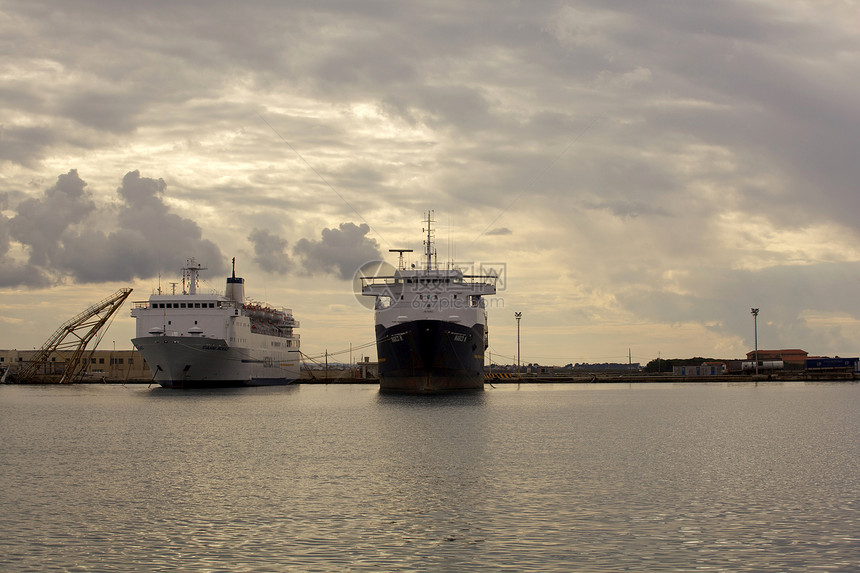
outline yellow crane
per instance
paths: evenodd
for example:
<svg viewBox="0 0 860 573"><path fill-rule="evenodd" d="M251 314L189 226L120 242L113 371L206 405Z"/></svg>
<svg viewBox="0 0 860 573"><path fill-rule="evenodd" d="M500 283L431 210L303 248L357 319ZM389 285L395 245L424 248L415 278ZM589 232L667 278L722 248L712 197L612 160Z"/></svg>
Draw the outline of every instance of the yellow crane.
<svg viewBox="0 0 860 573"><path fill-rule="evenodd" d="M77 375L81 373L107 330L105 327L119 308L132 292L132 288L122 288L112 295L86 309L61 325L34 356L32 362L15 376L21 382L33 381L40 372L46 372L52 354L59 351L71 352L66 361L65 367L57 383L72 383ZM87 348L92 341L92 348Z"/></svg>

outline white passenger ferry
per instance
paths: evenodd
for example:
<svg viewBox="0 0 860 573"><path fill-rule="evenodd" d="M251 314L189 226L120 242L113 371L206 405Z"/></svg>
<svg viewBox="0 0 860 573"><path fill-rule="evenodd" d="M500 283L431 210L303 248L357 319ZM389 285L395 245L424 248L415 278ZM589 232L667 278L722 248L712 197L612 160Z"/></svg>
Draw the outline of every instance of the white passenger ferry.
<svg viewBox="0 0 860 573"><path fill-rule="evenodd" d="M182 270L182 293L161 293L161 287L145 301L133 302L131 314L136 320L136 337L131 341L149 365L154 381L165 387L201 387L286 385L300 378L300 339L294 330L300 326L289 309L277 309L245 299L243 278L235 277L235 258L232 275L228 277L224 295L200 293L198 289L199 272L205 270L191 258Z"/></svg>

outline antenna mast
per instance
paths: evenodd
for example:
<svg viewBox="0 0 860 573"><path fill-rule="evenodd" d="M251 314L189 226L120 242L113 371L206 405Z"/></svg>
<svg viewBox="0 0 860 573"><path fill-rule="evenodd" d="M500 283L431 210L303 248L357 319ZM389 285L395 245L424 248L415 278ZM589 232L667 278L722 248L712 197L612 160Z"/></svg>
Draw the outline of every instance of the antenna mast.
<svg viewBox="0 0 860 573"><path fill-rule="evenodd" d="M432 224L436 221L432 218L435 211L429 210L427 213L427 227L425 230L427 233L427 238L425 241L426 271L432 270L434 266L433 259L436 255L436 252L433 246L433 239L434 233L432 229Z"/></svg>
<svg viewBox="0 0 860 573"><path fill-rule="evenodd" d="M197 263L193 257L187 260L186 265L182 270L183 278L182 282L183 286L182 294L189 294L194 295L197 291L199 276L199 271L204 270L209 270L205 267L203 267ZM188 289L186 293L186 276L188 281Z"/></svg>

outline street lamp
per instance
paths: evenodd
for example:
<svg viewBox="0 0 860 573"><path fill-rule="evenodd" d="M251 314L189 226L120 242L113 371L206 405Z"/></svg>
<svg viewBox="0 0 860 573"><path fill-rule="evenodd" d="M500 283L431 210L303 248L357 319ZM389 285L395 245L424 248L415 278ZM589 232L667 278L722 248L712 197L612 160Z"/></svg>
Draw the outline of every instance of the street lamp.
<svg viewBox="0 0 860 573"><path fill-rule="evenodd" d="M754 318L754 336L755 352L754 356L755 358L755 374L758 375L758 357L757 334L757 317L759 312L759 308L751 308L751 313Z"/></svg>
<svg viewBox="0 0 860 573"><path fill-rule="evenodd" d="M518 379L520 376L520 321L522 316L522 312L515 312L515 316L517 323L517 373Z"/></svg>

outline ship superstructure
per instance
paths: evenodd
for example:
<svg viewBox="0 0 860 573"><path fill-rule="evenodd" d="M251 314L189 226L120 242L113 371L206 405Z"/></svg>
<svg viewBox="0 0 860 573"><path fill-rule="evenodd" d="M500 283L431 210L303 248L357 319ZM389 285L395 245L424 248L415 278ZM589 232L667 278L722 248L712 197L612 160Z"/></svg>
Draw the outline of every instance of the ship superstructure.
<svg viewBox="0 0 860 573"><path fill-rule="evenodd" d="M496 293L496 276L468 275L456 268L439 269L436 259L433 230L433 211L428 211L426 220L425 268L405 267L403 254L409 249L392 249L400 255L398 267L392 276L363 277L362 295L375 297L375 327L381 391L427 394L484 389L484 354L488 344L487 316L484 297Z"/></svg>
<svg viewBox="0 0 860 573"><path fill-rule="evenodd" d="M236 276L234 258L232 276L228 277L224 295L199 293L199 273L206 269L191 258L182 270L182 292L176 293L176 282L171 293L162 293L161 287L145 301L133 302L131 314L136 320L136 337L131 341L146 361L153 374L153 380L165 387L201 387L283 385L297 380L300 375L300 337L294 330L300 326L289 309L275 309L266 304L245 300L244 279Z"/></svg>

